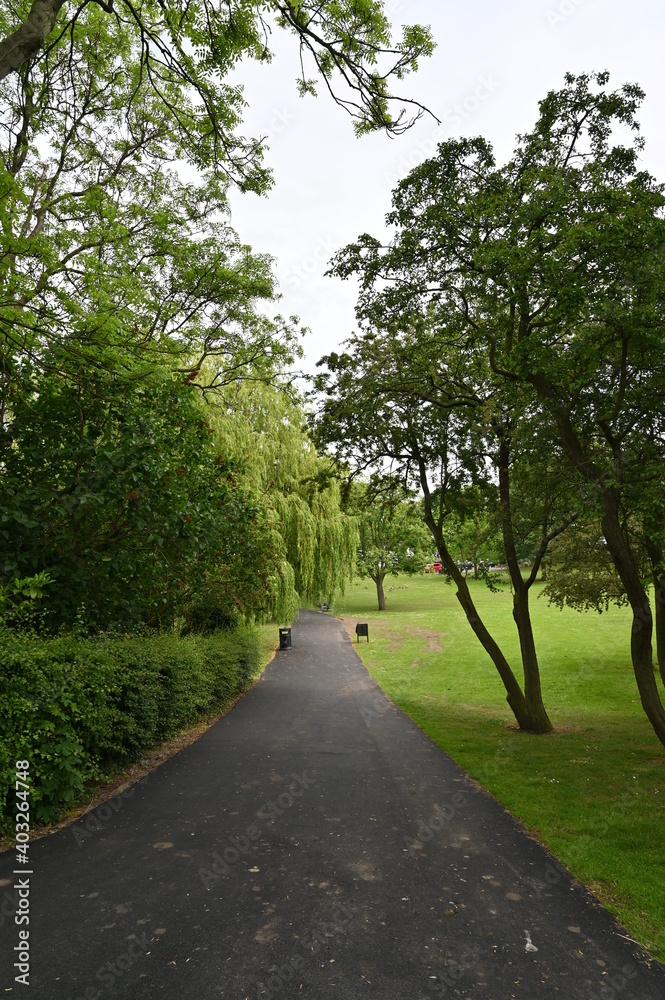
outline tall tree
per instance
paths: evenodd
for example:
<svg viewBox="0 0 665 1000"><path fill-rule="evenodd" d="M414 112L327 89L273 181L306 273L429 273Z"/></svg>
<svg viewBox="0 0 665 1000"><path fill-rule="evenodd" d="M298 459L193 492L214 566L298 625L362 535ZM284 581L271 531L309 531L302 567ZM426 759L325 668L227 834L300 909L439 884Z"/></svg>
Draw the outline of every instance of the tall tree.
<svg viewBox="0 0 665 1000"><path fill-rule="evenodd" d="M529 607L529 595L548 545L571 521L570 497L561 489L551 490L555 476L541 463L542 492L537 503L532 502L528 528L512 488L515 467L522 462L520 438L525 436L523 413L502 404L484 359L462 342L451 344L449 327L430 310L426 321L403 328L405 316L379 335L372 331L350 340L350 352L324 358L328 371L317 379L317 388L325 397L319 413L318 432L320 442L333 444L339 455L360 470L380 468L386 463L393 475L422 492L425 524L431 532L445 569L455 584L458 599L477 638L493 662L506 689L507 700L522 730L548 733L552 728L543 702L538 662ZM449 545L448 520L458 515L471 486L480 483L497 490L497 515L513 589L513 615L519 635L524 679L523 690L505 655L482 619L468 582ZM518 553L518 539L537 535L535 558L530 572L524 580Z"/></svg>
<svg viewBox="0 0 665 1000"><path fill-rule="evenodd" d="M649 501L641 519L646 543L662 522L665 502L657 489L665 460L665 346L664 300L665 232L663 187L638 166L642 144L635 115L644 94L632 84L610 92L607 75L567 77L564 88L544 98L534 131L520 138L512 159L498 168L490 146L482 139L442 142L438 156L417 168L396 188L390 220L397 233L388 248L367 236L339 256L338 274L362 274L361 314L383 323L424 301L435 301L465 331L470 347L486 356L507 400L519 389L531 394L533 411L548 415L571 467L596 497L604 538L632 609L631 656L641 702L658 738L665 744L665 711L654 676L652 648L653 617L626 515L638 494ZM657 568L661 566L657 539L652 549Z"/></svg>
<svg viewBox="0 0 665 1000"><path fill-rule="evenodd" d="M301 604L331 601L336 592L343 591L347 580L353 576L356 551L356 526L353 514L343 509L339 478L329 459L318 454L307 432L304 412L292 388L240 380L211 397L205 412L213 427L218 448L242 468L244 482L260 499L263 518L279 539L280 563L273 568L273 578L282 580L283 600L287 601L279 616L285 620L291 619ZM205 377L214 382L208 370Z"/></svg>
<svg viewBox="0 0 665 1000"><path fill-rule="evenodd" d="M226 358L235 378L243 368L256 375L264 361L282 366L294 355L295 333L292 322L269 321L256 305L275 296L270 259L244 247L226 221L225 185L208 172L197 183L183 181L167 164L178 157L179 136L175 123L161 112L133 54L128 27L90 4L72 27L78 61L69 63L64 38L27 73L6 113L0 169L0 329L4 377L11 379L13 359L29 357L33 365L50 348L50 363L67 355L86 366L135 379L163 364L196 374L207 355ZM173 87L169 92L176 104L186 96ZM66 128L58 114L67 108Z"/></svg>
<svg viewBox="0 0 665 1000"><path fill-rule="evenodd" d="M387 576L411 575L422 572L427 561L431 558L433 545L431 533L424 527L418 504L395 495L394 490L386 490L387 484L374 481L371 491L362 483L355 483L349 509L355 512L358 526L358 545L356 565L357 574L362 579L369 578L374 582L377 592L378 611L386 611L384 582Z"/></svg>

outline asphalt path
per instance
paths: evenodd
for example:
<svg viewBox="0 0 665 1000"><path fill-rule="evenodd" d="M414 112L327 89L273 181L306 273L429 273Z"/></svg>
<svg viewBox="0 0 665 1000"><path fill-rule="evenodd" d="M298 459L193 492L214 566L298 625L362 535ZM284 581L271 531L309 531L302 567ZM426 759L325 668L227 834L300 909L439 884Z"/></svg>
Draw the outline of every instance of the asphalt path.
<svg viewBox="0 0 665 1000"><path fill-rule="evenodd" d="M665 967L648 963L596 900L381 693L367 673L338 619L305 612L293 630L293 649L278 652L260 680L233 709L198 740L134 786L69 827L30 845L29 997L47 1000L94 1000L291 998L417 1000L434 996L498 1000L558 997L574 1000L664 1000ZM0 855L1 990L22 996L26 986L15 981L19 926L13 920L17 904L13 852Z"/></svg>

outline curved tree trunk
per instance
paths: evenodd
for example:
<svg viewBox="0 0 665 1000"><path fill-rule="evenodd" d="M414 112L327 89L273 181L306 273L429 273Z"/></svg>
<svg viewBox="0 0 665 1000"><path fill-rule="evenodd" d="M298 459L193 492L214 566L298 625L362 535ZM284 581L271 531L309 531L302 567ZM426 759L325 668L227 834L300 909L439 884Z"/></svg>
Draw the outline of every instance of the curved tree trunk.
<svg viewBox="0 0 665 1000"><path fill-rule="evenodd" d="M508 443L503 439L500 443L498 460L501 527L508 569L513 587L513 616L518 632L524 675L524 693L527 706L531 717L538 720L539 732L551 732L553 728L546 711L543 701L538 661L529 606L529 594L530 584L523 579L516 548L513 528L510 489L510 455Z"/></svg>
<svg viewBox="0 0 665 1000"><path fill-rule="evenodd" d="M475 605L465 578L458 568L447 547L442 533L433 520L427 523L433 533L442 562L451 576L457 587L456 596L476 636L496 667L506 690L506 699L521 730L533 733L549 733L552 728L547 716L532 710L505 656L483 622Z"/></svg>
<svg viewBox="0 0 665 1000"><path fill-rule="evenodd" d="M602 523L603 533L610 553L627 595L633 614L633 621L631 637L631 658L642 706L659 740L665 745L665 708L661 701L653 667L653 653L652 644L653 620L649 598L643 586L633 553L621 529L619 497L616 488L605 487L601 489Z"/></svg>

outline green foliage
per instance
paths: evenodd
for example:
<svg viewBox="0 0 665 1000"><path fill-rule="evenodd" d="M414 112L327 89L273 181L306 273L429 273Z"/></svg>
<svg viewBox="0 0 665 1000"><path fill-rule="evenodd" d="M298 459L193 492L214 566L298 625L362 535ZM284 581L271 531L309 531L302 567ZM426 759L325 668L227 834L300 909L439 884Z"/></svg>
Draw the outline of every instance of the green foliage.
<svg viewBox="0 0 665 1000"><path fill-rule="evenodd" d="M345 582L352 575L355 558L356 529L354 520L342 511L339 479L328 460L319 456L307 433L304 413L297 399L260 383L236 383L225 388L209 411L218 448L236 459L243 470L244 480L260 499L263 521L271 532L272 556L265 561L271 568L271 592L275 594L272 615L285 621L291 620L300 604L327 601L338 591L343 591Z"/></svg>
<svg viewBox="0 0 665 1000"><path fill-rule="evenodd" d="M7 609L19 605L27 600L38 600L42 596L44 588L53 582L48 574L43 571L31 577L15 578L0 586L0 616Z"/></svg>
<svg viewBox="0 0 665 1000"><path fill-rule="evenodd" d="M1 439L2 465L0 472L0 569L5 578L47 572L53 581L40 603L51 628L73 623L78 613L97 628L173 621L188 587L195 586L206 567L225 567L225 597L219 599L227 613L236 611L237 600L251 602L257 588L243 576L243 563L236 556L248 542L258 510L246 492L235 482L233 470L214 449L211 431L202 414L194 389L173 376L131 386L72 373L70 380L25 371L20 391L15 391Z"/></svg>
<svg viewBox="0 0 665 1000"><path fill-rule="evenodd" d="M417 68L419 58L430 56L434 46L428 30L417 25L404 27L401 40L394 44L381 0L347 0L331 2L264 0L234 0L218 4L190 3L184 8L174 0L164 3L146 0L139 7L120 0L111 9L101 4L74 10L59 0L51 4L13 5L0 14L0 81L14 71L23 84L34 66L40 67L59 48L66 64L75 69L90 42L85 27L93 20L98 37L113 37L119 25L122 30L122 47L110 48L100 71L100 88L132 56L147 84L152 114L170 125L180 155L199 168L229 176L247 190L262 191L269 185L269 177L261 162L261 141L240 135L244 105L242 86L226 81L236 64L245 57L270 62L269 38L274 24L293 35L299 44L301 72L298 85L301 93L315 93L316 81L306 76L305 66L309 61L334 98L353 118L358 133L382 129L399 134L415 120L406 111L413 104L416 118L423 111L416 101L397 101L403 106L395 116L391 112L390 82ZM65 106L51 105L50 113L61 126L68 121ZM35 104L48 107L48 96L34 87L30 95Z"/></svg>
<svg viewBox="0 0 665 1000"><path fill-rule="evenodd" d="M270 259L243 246L227 222L226 182L209 170L186 182L168 165L184 156L179 129L192 109L183 85L162 80L162 96L182 114L166 115L132 41L134 27L121 19L109 18L93 3L78 13L70 37L62 34L44 56L26 68L20 80L5 81L2 92L7 140L0 154L0 328L3 381L12 384L15 359L28 359L55 372L72 363L132 380L151 375L156 366L178 366L194 378L203 358L213 356L232 365L234 377L272 373L275 365L288 364L296 350L292 323L268 319L255 303L275 296ZM70 41L78 55L73 64L68 60ZM55 108L68 108L64 123Z"/></svg>
<svg viewBox="0 0 665 1000"><path fill-rule="evenodd" d="M606 546L600 525L593 523L576 525L576 529L553 544L548 562L547 581L543 594L551 603L560 608L567 606L582 612L592 610L598 613L609 610L610 604L623 605L627 604L626 594Z"/></svg>
<svg viewBox="0 0 665 1000"><path fill-rule="evenodd" d="M102 780L158 742L205 714L219 709L243 692L260 665L262 649L257 631L239 626L235 631L183 638L168 634L89 639L71 635L48 639L19 635L3 628L0 638L0 698L4 707L0 727L0 825L8 830L13 807L13 772L16 759L29 759L34 816L41 821L50 821L77 800L85 784Z"/></svg>
<svg viewBox="0 0 665 1000"><path fill-rule="evenodd" d="M424 527L420 505L412 501L405 500L389 490L382 493L379 483L375 481L370 489L363 483L354 483L351 496L348 502L350 510L355 512L358 528L358 547L356 559L356 572L361 579L370 578L376 583L380 610L385 607L383 584L386 576L411 575L422 572L427 562L431 559L434 546L430 532Z"/></svg>

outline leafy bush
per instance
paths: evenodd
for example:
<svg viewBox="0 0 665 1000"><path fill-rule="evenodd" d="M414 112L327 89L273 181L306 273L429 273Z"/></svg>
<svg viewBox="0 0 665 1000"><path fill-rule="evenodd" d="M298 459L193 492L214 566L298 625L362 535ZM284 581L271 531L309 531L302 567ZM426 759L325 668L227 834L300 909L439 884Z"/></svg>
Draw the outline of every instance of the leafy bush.
<svg viewBox="0 0 665 1000"><path fill-rule="evenodd" d="M243 691L260 665L261 647L257 632L244 626L232 632L218 632L181 638L170 634L89 639L70 635L50 638L20 635L4 628L0 633L0 700L4 707L0 722L0 830L10 830L14 808L14 769L16 760L29 759L33 819L51 821L76 801L86 784L103 779L163 738L170 736L205 713L222 707Z"/></svg>
<svg viewBox="0 0 665 1000"><path fill-rule="evenodd" d="M78 620L92 631L114 628L130 631L141 625L164 626L187 614L187 604L213 573L218 577L212 609L235 618L240 594L243 614L264 610L266 585L253 568L266 548L256 501L238 480L236 466L215 448L206 412L191 385L167 371L155 373L149 381L128 384L99 375L59 377L26 367L0 434L0 601L22 584L33 584L22 596L41 593L42 629L55 633L62 626L69 628Z"/></svg>

